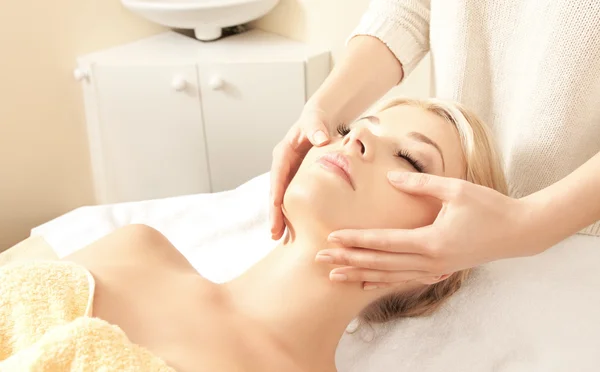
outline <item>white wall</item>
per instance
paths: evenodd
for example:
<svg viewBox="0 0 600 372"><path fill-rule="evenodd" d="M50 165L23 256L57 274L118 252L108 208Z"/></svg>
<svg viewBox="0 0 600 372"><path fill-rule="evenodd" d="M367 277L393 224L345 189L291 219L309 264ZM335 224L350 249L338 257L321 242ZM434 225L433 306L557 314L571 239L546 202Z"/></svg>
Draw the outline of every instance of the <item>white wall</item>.
<svg viewBox="0 0 600 372"><path fill-rule="evenodd" d="M342 54L347 37L358 23L363 12L368 8L369 0L280 0L280 4L268 15L256 23L258 27L298 40L329 48L332 52L334 61L339 58ZM428 97L430 93L430 66L429 55L427 55L420 64L402 84L391 91L388 95L405 95L413 97Z"/></svg>

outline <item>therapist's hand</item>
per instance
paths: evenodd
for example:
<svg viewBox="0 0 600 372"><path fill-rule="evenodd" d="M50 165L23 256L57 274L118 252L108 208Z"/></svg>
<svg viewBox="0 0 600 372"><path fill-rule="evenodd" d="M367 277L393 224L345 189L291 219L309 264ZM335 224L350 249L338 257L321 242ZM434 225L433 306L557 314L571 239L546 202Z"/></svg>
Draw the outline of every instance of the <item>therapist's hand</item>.
<svg viewBox="0 0 600 372"><path fill-rule="evenodd" d="M417 196L432 197L442 201L442 208L432 225L410 230L342 230L333 232L328 239L340 247L319 251L316 260L343 266L332 270L330 280L362 281L365 289L385 287L412 280L416 280L426 284L432 284L448 277L451 273L499 259L536 254L544 250L536 241L536 234L532 230L532 207L523 199L513 199L491 189L462 180L408 172L391 172L388 176L390 182L399 190Z"/></svg>
<svg viewBox="0 0 600 372"><path fill-rule="evenodd" d="M298 121L294 124L280 143L273 149L273 157L271 171L271 186L269 215L270 219L270 226L272 238L276 240L281 238L285 229L282 207L284 194L286 189L302 162L305 156L312 146L321 146L329 143L328 119L324 111L319 109L306 106L303 111Z"/></svg>

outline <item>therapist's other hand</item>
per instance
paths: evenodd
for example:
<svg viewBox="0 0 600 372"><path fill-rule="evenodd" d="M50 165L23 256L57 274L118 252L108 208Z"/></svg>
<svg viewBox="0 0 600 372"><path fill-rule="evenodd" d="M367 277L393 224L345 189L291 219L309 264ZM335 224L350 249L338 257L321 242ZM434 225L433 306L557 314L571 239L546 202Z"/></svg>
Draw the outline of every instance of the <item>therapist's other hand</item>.
<svg viewBox="0 0 600 372"><path fill-rule="evenodd" d="M452 273L499 259L537 254L543 250L536 247L535 236L529 229L531 219L531 207L522 199L513 199L491 189L462 180L408 172L389 172L389 180L398 190L418 196L432 197L442 201L442 208L432 225L410 230L342 230L333 232L329 237L330 241L341 247L324 250L318 253L316 260L343 266L332 270L331 280L363 281L365 289L384 287L412 280L416 280L426 284L431 284L445 279Z"/></svg>
<svg viewBox="0 0 600 372"><path fill-rule="evenodd" d="M324 111L319 109L306 106L304 109L298 121L292 126L283 139L273 150L273 157L271 171L270 208L269 207L270 226L272 239L276 240L281 238L285 230L285 226L282 209L283 199L285 191L303 160L305 156L312 146L321 146L326 144L330 141L328 126L328 120Z"/></svg>

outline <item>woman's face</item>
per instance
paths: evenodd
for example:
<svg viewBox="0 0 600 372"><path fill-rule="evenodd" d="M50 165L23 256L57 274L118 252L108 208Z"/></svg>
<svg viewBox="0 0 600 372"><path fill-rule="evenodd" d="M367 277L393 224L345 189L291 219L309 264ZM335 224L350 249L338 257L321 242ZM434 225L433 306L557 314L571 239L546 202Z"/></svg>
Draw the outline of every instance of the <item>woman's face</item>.
<svg viewBox="0 0 600 372"><path fill-rule="evenodd" d="M418 107L400 105L385 110L374 116L362 118L349 126L338 128L339 132L327 146L313 147L308 153L285 193L283 206L286 217L292 225L308 223L313 228L325 229L325 234L337 229L400 228L414 228L424 226L433 222L441 206L440 202L431 198L416 197L399 191L390 184L387 178L388 171L423 172L445 177L464 178L466 168L459 137L454 126L435 114Z"/></svg>

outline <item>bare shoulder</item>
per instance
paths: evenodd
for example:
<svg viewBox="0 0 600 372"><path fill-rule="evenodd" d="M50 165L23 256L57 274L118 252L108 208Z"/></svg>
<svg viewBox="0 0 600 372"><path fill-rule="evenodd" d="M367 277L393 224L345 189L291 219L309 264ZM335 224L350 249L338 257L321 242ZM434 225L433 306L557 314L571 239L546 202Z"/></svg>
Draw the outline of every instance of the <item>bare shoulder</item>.
<svg viewBox="0 0 600 372"><path fill-rule="evenodd" d="M143 268L147 270L175 270L179 272L196 272L190 263L164 235L154 228L141 224L133 224L118 229L102 238L74 253L64 258L64 260L81 264L93 272L103 268L121 268L130 270L134 268Z"/></svg>

